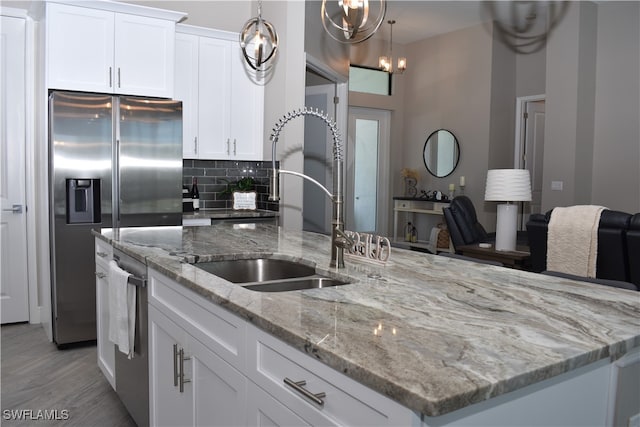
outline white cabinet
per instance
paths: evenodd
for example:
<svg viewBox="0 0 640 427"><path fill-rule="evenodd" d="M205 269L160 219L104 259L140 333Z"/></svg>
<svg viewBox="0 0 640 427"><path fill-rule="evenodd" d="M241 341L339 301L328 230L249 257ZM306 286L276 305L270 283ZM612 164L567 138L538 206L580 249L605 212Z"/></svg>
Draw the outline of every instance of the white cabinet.
<svg viewBox="0 0 640 427"><path fill-rule="evenodd" d="M54 3L47 3L47 19L46 23L47 43L47 88L172 98L173 94L175 38L175 21L87 7Z"/></svg>
<svg viewBox="0 0 640 427"><path fill-rule="evenodd" d="M108 244L96 238L95 243L96 305L97 315L96 319L97 325L97 356L98 366L110 384L115 390L115 345L109 339L109 262L112 258L112 247Z"/></svg>
<svg viewBox="0 0 640 427"><path fill-rule="evenodd" d="M263 131L264 87L252 81L246 72L242 59L237 34L177 24L176 43L175 98L183 102L183 158L203 159L262 160Z"/></svg>
<svg viewBox="0 0 640 427"><path fill-rule="evenodd" d="M244 330L239 319L234 319L230 313L212 313L193 300L197 296L169 279L150 270L149 340L150 416L150 425L201 425L238 426L245 425L246 377L221 356L240 366L244 364L244 353L235 343L244 344ZM216 312L220 310L208 304ZM237 328L235 322L242 327Z"/></svg>
<svg viewBox="0 0 640 427"><path fill-rule="evenodd" d="M152 425L276 425L411 425L412 411L313 359L170 279L150 269L149 319L150 343L150 417ZM189 382L185 383L183 393L179 389L181 371ZM181 367L179 352L184 351L184 371ZM320 401L314 401L302 388L317 396ZM290 380L299 387L285 384L285 379Z"/></svg>

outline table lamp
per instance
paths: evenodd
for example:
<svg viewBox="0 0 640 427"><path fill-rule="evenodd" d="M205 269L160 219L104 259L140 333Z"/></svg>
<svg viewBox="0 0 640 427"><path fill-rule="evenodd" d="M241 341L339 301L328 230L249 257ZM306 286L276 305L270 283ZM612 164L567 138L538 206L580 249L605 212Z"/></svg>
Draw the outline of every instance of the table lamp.
<svg viewBox="0 0 640 427"><path fill-rule="evenodd" d="M525 169L496 169L488 171L487 175L485 195L485 201L493 201L508 202L503 204L499 204L497 208L496 240L495 249L499 251L514 251L516 248L517 226L517 219L518 205L510 202L531 201L531 188L529 171Z"/></svg>

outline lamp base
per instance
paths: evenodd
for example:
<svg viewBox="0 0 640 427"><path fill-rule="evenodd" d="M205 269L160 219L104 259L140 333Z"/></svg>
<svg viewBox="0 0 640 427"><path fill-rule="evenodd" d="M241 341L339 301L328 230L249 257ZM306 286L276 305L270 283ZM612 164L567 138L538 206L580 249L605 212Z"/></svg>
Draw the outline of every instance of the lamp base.
<svg viewBox="0 0 640 427"><path fill-rule="evenodd" d="M499 204L497 208L496 240L495 247L496 251L515 251L516 247L517 231L517 216L518 208L517 204Z"/></svg>

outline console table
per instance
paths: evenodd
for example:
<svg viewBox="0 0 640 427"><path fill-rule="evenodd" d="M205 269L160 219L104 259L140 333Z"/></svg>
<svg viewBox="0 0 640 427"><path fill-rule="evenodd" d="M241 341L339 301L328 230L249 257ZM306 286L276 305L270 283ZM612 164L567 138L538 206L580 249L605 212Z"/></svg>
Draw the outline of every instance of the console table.
<svg viewBox="0 0 640 427"><path fill-rule="evenodd" d="M429 200L404 197L394 197L394 209L393 239L392 244L395 246L410 249L426 249L432 252L440 251L445 252L454 252L450 242L449 248L436 248L435 244L431 244L428 239L422 239L415 242L411 242L405 241L404 236L398 237L398 222L399 214L402 213L411 217L411 222L415 224L414 217L415 214L436 216L437 223L445 222L442 209L449 206L448 202L429 201Z"/></svg>

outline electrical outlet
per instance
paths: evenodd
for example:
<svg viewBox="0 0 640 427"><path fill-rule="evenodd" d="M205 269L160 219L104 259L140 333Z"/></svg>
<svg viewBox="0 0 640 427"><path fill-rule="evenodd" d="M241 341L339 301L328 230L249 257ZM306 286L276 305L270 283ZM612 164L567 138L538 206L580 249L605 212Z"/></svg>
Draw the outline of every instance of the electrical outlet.
<svg viewBox="0 0 640 427"><path fill-rule="evenodd" d="M563 189L563 181L552 181L551 184L551 190L558 191L562 191Z"/></svg>

